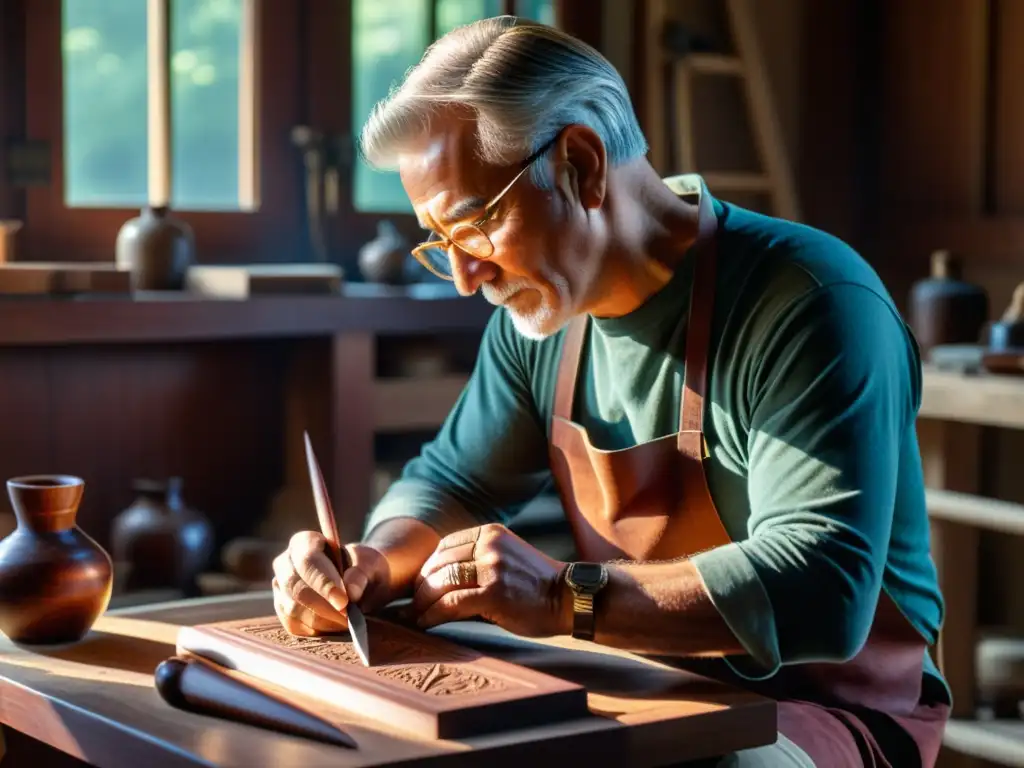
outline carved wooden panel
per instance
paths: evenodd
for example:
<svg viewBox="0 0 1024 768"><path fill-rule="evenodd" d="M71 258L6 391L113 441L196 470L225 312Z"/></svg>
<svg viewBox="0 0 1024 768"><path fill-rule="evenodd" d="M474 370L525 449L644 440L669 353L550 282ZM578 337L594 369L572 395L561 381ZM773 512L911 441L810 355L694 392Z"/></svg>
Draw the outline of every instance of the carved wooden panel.
<svg viewBox="0 0 1024 768"><path fill-rule="evenodd" d="M193 653L340 708L379 718L387 727L402 729L422 738L462 738L500 730L511 730L589 715L585 687L478 653L434 636L379 619L367 617L372 667L363 667L346 633L314 638L294 637L282 628L276 617L255 620L227 622L183 628L178 637L178 652Z"/></svg>

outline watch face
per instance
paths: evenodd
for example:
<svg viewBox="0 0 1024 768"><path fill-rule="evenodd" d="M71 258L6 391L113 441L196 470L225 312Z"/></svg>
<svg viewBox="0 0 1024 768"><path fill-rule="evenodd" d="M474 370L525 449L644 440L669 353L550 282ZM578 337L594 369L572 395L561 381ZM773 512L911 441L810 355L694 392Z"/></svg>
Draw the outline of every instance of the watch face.
<svg viewBox="0 0 1024 768"><path fill-rule="evenodd" d="M595 590L599 589L603 584L605 580L605 572L601 565L594 563L574 563L571 568L568 574L569 580L578 587L586 591Z"/></svg>

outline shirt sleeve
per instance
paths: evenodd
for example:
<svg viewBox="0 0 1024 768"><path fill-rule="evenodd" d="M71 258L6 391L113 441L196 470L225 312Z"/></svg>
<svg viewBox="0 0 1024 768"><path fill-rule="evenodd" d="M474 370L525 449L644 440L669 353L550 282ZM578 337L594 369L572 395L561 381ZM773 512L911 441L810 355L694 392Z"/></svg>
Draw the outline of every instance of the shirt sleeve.
<svg viewBox="0 0 1024 768"><path fill-rule="evenodd" d="M914 424L920 403L920 361L916 344L890 302L867 286L847 283L816 288L793 303L765 333L746 370L747 465L750 510L747 539L698 555L693 559L716 606L750 654L729 662L737 672L749 677L770 676L781 664L812 661L846 661L857 653L868 636L881 587L893 517L902 444Z"/></svg>
<svg viewBox="0 0 1024 768"><path fill-rule="evenodd" d="M535 497L550 478L545 428L534 402L528 376L513 329L502 311L494 313L483 335L474 370L466 386L439 431L405 467L400 478L392 485L367 520L366 534L385 520L412 517L432 526L440 535L490 522L507 522L511 510Z"/></svg>

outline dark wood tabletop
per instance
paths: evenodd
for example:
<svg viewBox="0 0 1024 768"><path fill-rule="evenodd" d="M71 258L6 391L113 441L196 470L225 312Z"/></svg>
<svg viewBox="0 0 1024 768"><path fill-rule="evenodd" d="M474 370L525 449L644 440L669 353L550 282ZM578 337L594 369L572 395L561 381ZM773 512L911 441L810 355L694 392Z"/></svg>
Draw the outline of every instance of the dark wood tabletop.
<svg viewBox="0 0 1024 768"><path fill-rule="evenodd" d="M356 750L334 747L233 722L177 710L165 703L154 687L153 670L174 651L179 626L273 615L270 593L259 593L181 601L109 611L80 644L33 650L0 638L0 714L10 755L25 748L23 741L64 756L68 764L84 763L111 768L171 766L273 766L484 765L553 765L577 758L586 750L588 766L651 765L701 758L775 742L776 736L776 703L647 660L568 639L524 641L483 622L453 624L434 631L463 644L484 648L489 654L587 685L591 718L456 741L421 741L345 712L330 713L359 744Z"/></svg>

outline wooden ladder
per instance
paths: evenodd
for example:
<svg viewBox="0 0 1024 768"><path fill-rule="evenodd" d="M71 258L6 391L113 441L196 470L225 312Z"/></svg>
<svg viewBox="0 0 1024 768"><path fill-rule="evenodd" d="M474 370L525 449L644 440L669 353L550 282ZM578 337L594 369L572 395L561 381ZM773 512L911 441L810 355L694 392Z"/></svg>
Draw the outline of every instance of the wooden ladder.
<svg viewBox="0 0 1024 768"><path fill-rule="evenodd" d="M665 0L648 0L645 34L648 82L646 97L647 125L652 162L661 175L696 172L703 177L711 192L726 197L731 193L759 193L771 196L773 215L795 221L800 221L800 211L792 171L782 137L778 115L771 93L750 0L725 0L727 19L735 54L689 51L682 56L667 49L664 42L668 17ZM748 116L761 168L759 172L732 172L698 168L694 143L693 79L699 76L735 77L742 81ZM670 73L673 91L671 98L676 124L676 135L667 137L666 80ZM671 148L679 166L669 171L667 157Z"/></svg>

